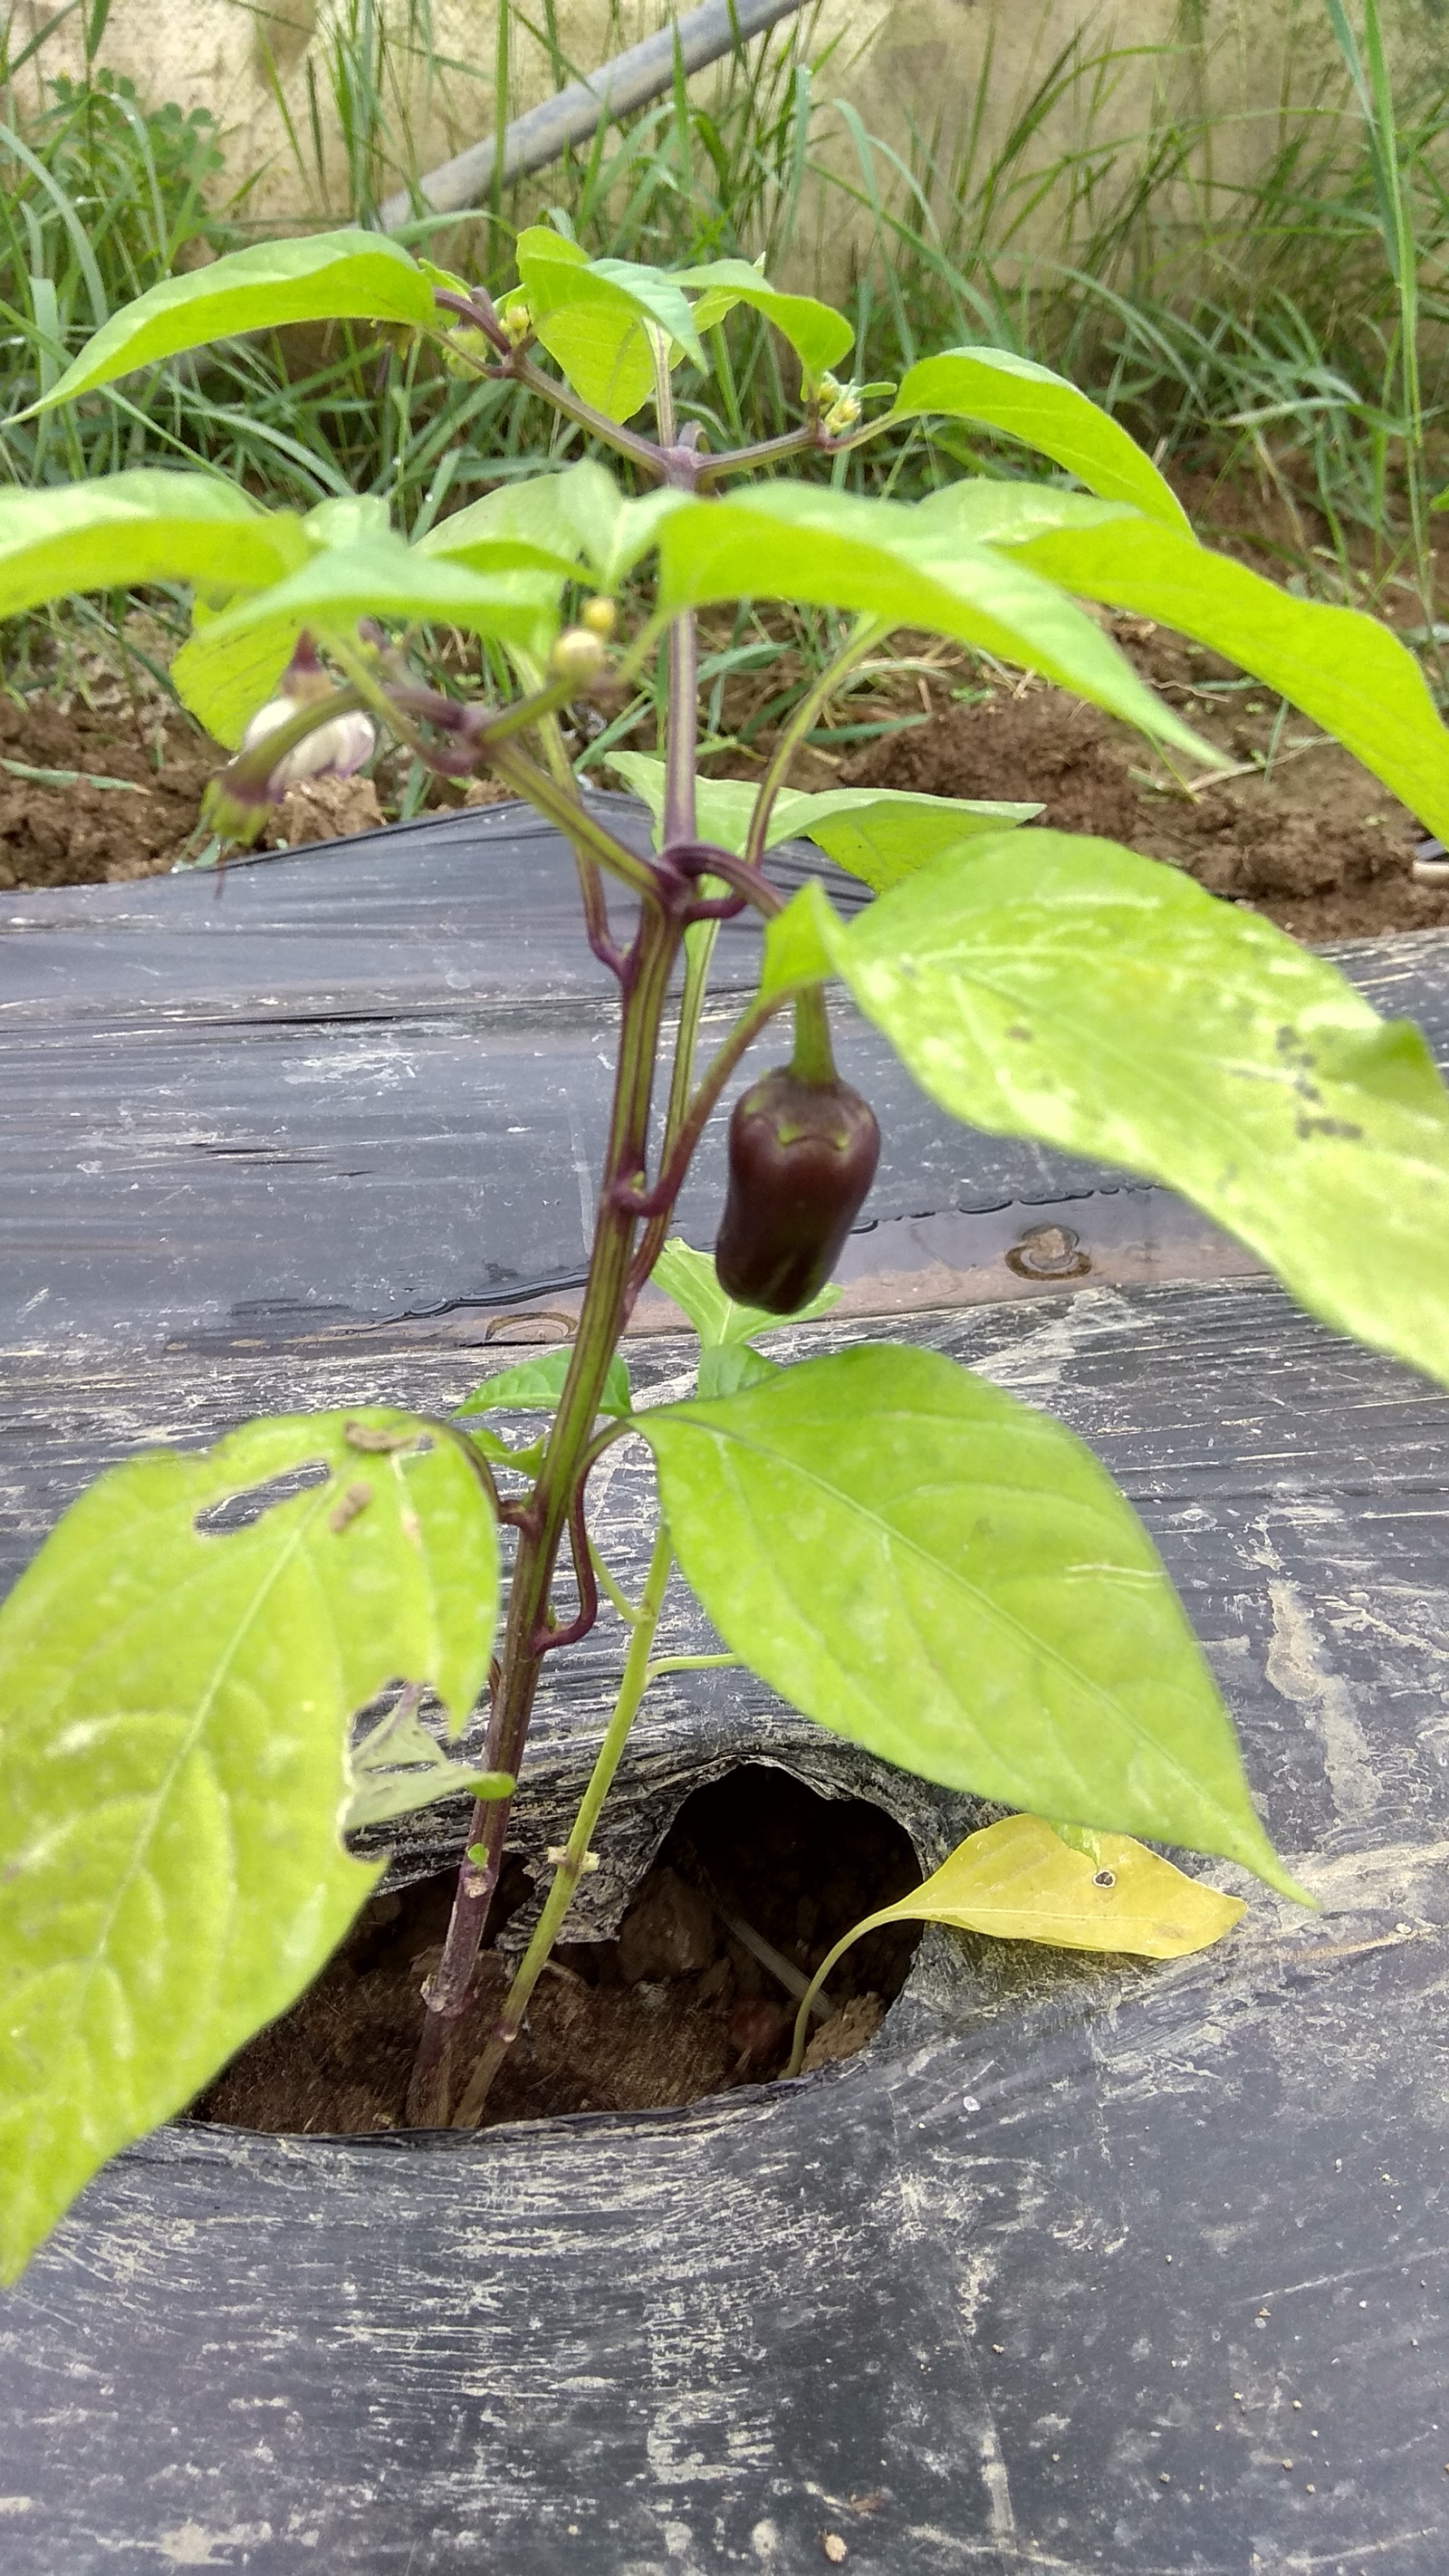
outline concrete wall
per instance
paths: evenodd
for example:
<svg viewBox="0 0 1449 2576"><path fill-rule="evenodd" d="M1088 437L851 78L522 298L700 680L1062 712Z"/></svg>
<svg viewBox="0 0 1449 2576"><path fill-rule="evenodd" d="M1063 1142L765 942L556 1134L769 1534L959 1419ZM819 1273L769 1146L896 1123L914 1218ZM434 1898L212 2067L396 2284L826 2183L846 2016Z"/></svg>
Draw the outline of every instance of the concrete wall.
<svg viewBox="0 0 1449 2576"><path fill-rule="evenodd" d="M1120 49L1114 63L1065 84L1022 166L1043 167L1090 142L1100 155L1099 201L1121 184L1162 106L1213 113L1212 176L1229 183L1249 175L1272 145L1280 96L1308 97L1338 65L1321 0L815 0L806 2L796 36L816 68L816 98L849 100L872 133L909 154L913 130L930 136L940 169L983 173L1054 61L1076 37L1087 57ZM207 106L220 120L230 186L259 171L248 211L272 223L352 213L352 191L330 65L369 11L383 29L382 76L390 135L371 172L376 195L493 129L496 0L114 0L97 59L134 80L145 102ZM559 45L576 69L588 69L669 18L662 0L556 0ZM1445 0L1385 0L1397 69L1408 79L1449 56ZM62 0L17 0L14 22L36 29L57 22L33 69L79 71L80 11L61 16ZM519 28L513 29L509 103L516 112L555 86L547 54ZM844 122L827 116L816 128L821 153L843 171L858 165ZM1022 241L1037 248L1061 236L1061 192L1033 216ZM840 271L849 245L835 197L821 238L826 265ZM718 70L697 76L693 92L708 101L724 77ZM311 97L321 103L321 163L312 140Z"/></svg>

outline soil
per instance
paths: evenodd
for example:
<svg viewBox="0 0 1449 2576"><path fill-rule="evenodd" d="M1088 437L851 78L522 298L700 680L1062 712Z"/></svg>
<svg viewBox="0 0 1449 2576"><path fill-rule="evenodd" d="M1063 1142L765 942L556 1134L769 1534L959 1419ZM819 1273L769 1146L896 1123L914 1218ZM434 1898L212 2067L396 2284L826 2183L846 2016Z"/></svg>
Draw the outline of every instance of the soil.
<svg viewBox="0 0 1449 2576"><path fill-rule="evenodd" d="M876 1806L858 1800L825 1800L776 1767L750 1764L688 1800L611 1942L560 1944L537 1986L523 2031L489 2095L484 2126L591 2111L619 2112L668 2107L779 2075L788 2058L797 1999L737 1927L776 1952L795 1986L804 1983L848 1926L919 1885L923 1873L908 1836ZM438 1959L452 1898L452 1874L374 1899L324 1972L286 2017L252 2041L194 2108L200 2119L273 2132L354 2134L401 2128L408 2078L423 2016L420 1986ZM866 2046L905 1980L921 1929L904 1923L867 1934L833 1970L806 2063L811 2068ZM515 1859L506 1866L490 1916L478 1990L451 2054L450 2077L456 2103L488 2034L519 1952L520 1917L535 1893L530 1873Z"/></svg>
<svg viewBox="0 0 1449 2576"><path fill-rule="evenodd" d="M134 721L129 710L112 713L31 698L21 706L0 695L0 888L125 882L170 868L195 834L201 795L217 763L216 751L185 719L169 722L148 708ZM52 773L38 778L17 774L25 769ZM120 785L94 785L96 779L125 782Z"/></svg>
<svg viewBox="0 0 1449 2576"><path fill-rule="evenodd" d="M1237 775L1174 773L1128 728L1035 679L989 686L969 656L932 638L893 638L898 664L840 702L837 725L796 756L793 785L874 784L968 798L1042 800L1044 825L1112 837L1183 868L1215 894L1262 912L1307 942L1449 923L1449 887L1416 883L1411 870L1422 827L1350 756L1219 657L1145 621L1103 613L1101 619L1139 671L1230 761ZM197 851L200 795L222 756L154 687L138 705L101 673L87 705L69 697L0 701L0 887L120 881L165 870ZM377 777L315 782L291 792L262 845L292 846L376 827L394 809L403 774L392 758L379 762ZM718 719L734 743L711 763L719 774L757 777L772 741L767 721L793 647L783 642L785 661L727 682ZM1232 522L1219 491L1211 509L1194 493L1212 542L1271 571L1274 515L1243 508ZM507 793L486 779L462 792L439 783L434 803L491 802ZM14 766L61 775L19 777Z"/></svg>
<svg viewBox="0 0 1449 2576"><path fill-rule="evenodd" d="M1315 941L1425 927L1449 921L1449 889L1418 884L1411 870L1422 827L1355 759L1290 711L1273 746L1280 701L1242 679L1214 654L1136 620L1110 623L1137 668L1243 775L1190 775L1185 787L1130 729L1044 683L1030 681L936 713L925 723L886 736L836 769L837 782L960 797L1041 799L1043 827L1113 838L1184 869L1212 892L1263 913L1300 939Z"/></svg>

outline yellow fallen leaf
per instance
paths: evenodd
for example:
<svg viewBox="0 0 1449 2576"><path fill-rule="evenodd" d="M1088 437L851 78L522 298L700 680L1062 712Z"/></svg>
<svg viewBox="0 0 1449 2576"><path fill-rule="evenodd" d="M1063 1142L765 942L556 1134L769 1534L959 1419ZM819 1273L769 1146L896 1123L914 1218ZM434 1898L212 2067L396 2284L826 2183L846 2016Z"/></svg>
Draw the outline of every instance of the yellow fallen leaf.
<svg viewBox="0 0 1449 2576"><path fill-rule="evenodd" d="M1124 1952L1161 1959L1186 1955L1212 1945L1239 1921L1244 1903L1194 1879L1128 1836L1069 1827L1064 1834L1042 1819L1019 1813L969 1835L922 1887L852 1927L823 1963L811 1989L811 1996L847 1948L866 1931L896 1920L931 1920L996 1937L1098 1952ZM807 1995L797 2027L797 2052L788 2071L795 2072L810 2003Z"/></svg>
<svg viewBox="0 0 1449 2576"><path fill-rule="evenodd" d="M873 1920L928 1918L991 1935L1096 1951L1125 1951L1156 1958L1178 1957L1211 1945L1242 1917L1244 1904L1194 1879L1128 1836L1098 1831L1091 1836L1094 1852L1072 1847L1048 1822L1029 1815L1012 1815L969 1836L923 1886Z"/></svg>

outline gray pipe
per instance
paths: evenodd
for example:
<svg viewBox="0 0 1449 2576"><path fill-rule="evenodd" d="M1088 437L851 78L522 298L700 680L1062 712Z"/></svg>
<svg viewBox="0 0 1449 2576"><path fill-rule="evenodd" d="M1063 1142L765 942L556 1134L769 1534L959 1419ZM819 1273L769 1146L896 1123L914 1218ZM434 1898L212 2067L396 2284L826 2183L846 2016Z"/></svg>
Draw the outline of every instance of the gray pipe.
<svg viewBox="0 0 1449 2576"><path fill-rule="evenodd" d="M666 93L675 78L676 51L687 74L701 69L797 9L803 0L704 0L702 5L513 121L505 129L503 174L505 185L551 164L570 144L587 140L604 119L616 119ZM492 188L496 144L492 136L467 148L418 181L415 190L395 193L378 209L377 226L388 232L425 212L452 213L479 206Z"/></svg>

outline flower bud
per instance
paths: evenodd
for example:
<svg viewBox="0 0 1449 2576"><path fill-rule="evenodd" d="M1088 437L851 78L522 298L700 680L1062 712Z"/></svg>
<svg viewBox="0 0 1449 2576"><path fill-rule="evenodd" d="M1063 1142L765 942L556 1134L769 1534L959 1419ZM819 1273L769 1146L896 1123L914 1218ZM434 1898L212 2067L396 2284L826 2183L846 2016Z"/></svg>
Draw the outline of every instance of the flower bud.
<svg viewBox="0 0 1449 2576"><path fill-rule="evenodd" d="M795 1313L826 1285L874 1177L881 1144L876 1120L866 1101L843 1081L807 1082L783 1066L772 1069L740 1096L731 1118L728 1147L729 1184L714 1256L720 1284L732 1299L781 1315Z"/></svg>
<svg viewBox="0 0 1449 2576"><path fill-rule="evenodd" d="M479 370L495 360L497 354L494 346L482 331L471 325L462 325L447 333L441 344L442 364L450 377L475 380Z"/></svg>
<svg viewBox="0 0 1449 2576"><path fill-rule="evenodd" d="M258 795L243 787L239 793L233 782L230 771L224 771L208 782L201 802L200 821L204 829L228 843L249 846L263 829L272 811L275 800L266 791Z"/></svg>
<svg viewBox="0 0 1449 2576"><path fill-rule="evenodd" d="M526 302L513 302L501 314L503 326L508 336L515 346L520 346L531 336L533 329L533 318Z"/></svg>
<svg viewBox="0 0 1449 2576"><path fill-rule="evenodd" d="M861 418L861 402L852 390L844 389L838 396L824 416L823 426L829 435L839 435L856 426Z"/></svg>
<svg viewBox="0 0 1449 2576"><path fill-rule="evenodd" d="M600 635L583 625L564 629L553 644L549 659L549 670L553 677L578 688L586 688L601 675L607 660L606 646Z"/></svg>

